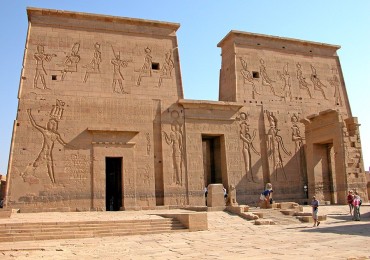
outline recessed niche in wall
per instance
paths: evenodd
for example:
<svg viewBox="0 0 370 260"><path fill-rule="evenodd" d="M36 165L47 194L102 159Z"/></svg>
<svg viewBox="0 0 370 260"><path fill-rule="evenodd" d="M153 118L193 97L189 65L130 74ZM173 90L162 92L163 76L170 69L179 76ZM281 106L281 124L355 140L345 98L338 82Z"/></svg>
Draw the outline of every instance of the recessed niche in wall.
<svg viewBox="0 0 370 260"><path fill-rule="evenodd" d="M159 63L153 62L152 65L152 70L159 70L160 68Z"/></svg>

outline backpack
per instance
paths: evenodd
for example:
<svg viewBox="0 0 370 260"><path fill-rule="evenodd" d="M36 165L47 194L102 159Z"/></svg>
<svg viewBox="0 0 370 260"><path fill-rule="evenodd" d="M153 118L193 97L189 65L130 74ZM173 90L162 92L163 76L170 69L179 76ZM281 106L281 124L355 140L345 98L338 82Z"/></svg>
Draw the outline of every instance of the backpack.
<svg viewBox="0 0 370 260"><path fill-rule="evenodd" d="M360 198L359 205L360 207L362 204L362 200Z"/></svg>

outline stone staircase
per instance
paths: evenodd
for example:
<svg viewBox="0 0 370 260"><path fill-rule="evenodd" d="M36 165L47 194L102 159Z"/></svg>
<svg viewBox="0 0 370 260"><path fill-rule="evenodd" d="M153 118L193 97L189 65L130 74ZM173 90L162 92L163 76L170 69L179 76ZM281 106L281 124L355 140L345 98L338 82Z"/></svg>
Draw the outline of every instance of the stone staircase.
<svg viewBox="0 0 370 260"><path fill-rule="evenodd" d="M176 219L172 218L164 218L162 219L128 220L102 221L55 222L23 223L12 223L0 224L0 242L9 242L24 241L39 240L62 239L87 238L109 236L120 236L148 234L171 232L179 232L190 231Z"/></svg>
<svg viewBox="0 0 370 260"><path fill-rule="evenodd" d="M297 203L293 202L283 202L281 203L275 203L271 204L268 208L264 208L258 207L252 208L246 205L241 205L234 207L227 207L227 210L233 213L238 215L243 218L250 220L254 220L255 225L282 225L297 224L303 222L313 222L311 213L303 212L303 207ZM318 217L319 221L326 221L326 215L319 215Z"/></svg>

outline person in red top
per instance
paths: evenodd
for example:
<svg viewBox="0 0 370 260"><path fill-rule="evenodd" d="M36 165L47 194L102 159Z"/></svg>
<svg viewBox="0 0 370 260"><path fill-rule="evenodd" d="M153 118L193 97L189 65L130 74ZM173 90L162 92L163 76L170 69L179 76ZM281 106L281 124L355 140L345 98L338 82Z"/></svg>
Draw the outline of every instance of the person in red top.
<svg viewBox="0 0 370 260"><path fill-rule="evenodd" d="M360 199L361 201L360 197L357 192L355 192L353 202L352 202L354 210L353 213L353 220L358 221L360 221L360 206L361 204Z"/></svg>
<svg viewBox="0 0 370 260"><path fill-rule="evenodd" d="M353 208L353 203L352 205L354 197L353 192L351 189L348 193L347 198L348 206L349 204L350 213L352 216Z"/></svg>

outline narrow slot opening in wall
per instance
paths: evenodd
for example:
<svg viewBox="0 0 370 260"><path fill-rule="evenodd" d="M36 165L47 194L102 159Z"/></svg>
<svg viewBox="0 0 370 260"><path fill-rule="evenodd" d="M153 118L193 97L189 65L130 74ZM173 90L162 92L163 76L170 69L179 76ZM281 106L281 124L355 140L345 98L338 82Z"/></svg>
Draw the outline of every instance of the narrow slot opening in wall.
<svg viewBox="0 0 370 260"><path fill-rule="evenodd" d="M159 63L153 62L152 65L152 70L159 70L160 68Z"/></svg>

